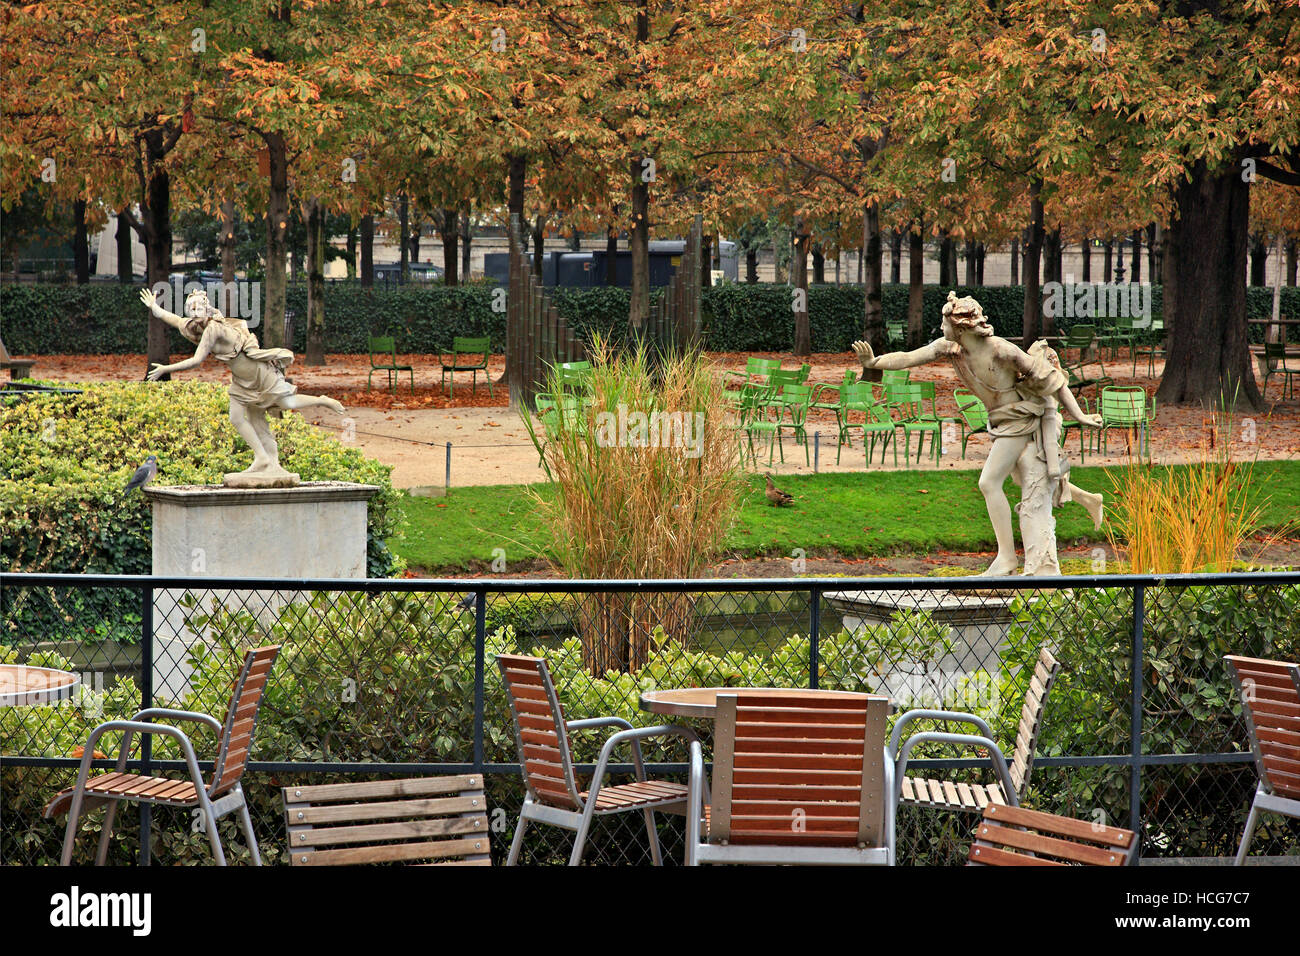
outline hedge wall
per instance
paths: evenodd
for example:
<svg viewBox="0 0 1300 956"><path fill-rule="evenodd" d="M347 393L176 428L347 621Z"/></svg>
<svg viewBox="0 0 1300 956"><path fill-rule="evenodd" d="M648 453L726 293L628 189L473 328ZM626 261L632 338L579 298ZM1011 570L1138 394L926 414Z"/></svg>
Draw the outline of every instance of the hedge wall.
<svg viewBox="0 0 1300 956"><path fill-rule="evenodd" d="M491 335L497 352L504 346L505 314L492 312L493 287L488 283L449 288L443 286L375 288L340 282L326 285L327 352L365 353L367 335L393 332L402 352L431 353L449 348L453 335ZM22 355L69 353L142 353L145 349L146 324L136 288L130 286L7 284L0 286L0 333L11 352ZM722 351L785 351L793 344L790 286L770 284L729 284L705 290L704 307L708 349ZM861 333L863 304L861 286L814 285L808 296L814 350L843 353ZM559 310L583 337L597 330L618 341L625 335L629 290L599 287L552 290ZM1019 286L956 287L957 293L976 295L1000 335L1019 337L1024 289ZM295 312L293 350L305 349L306 286L296 284L288 289L288 307ZM882 304L886 321L906 321L908 290L906 285L885 285ZM940 309L949 289L935 285L926 286L924 311L927 336L938 333ZM1271 315L1272 289L1253 286L1247 290L1248 318L1265 319ZM1300 316L1300 286L1282 289L1282 313ZM173 352L188 352L192 347L173 332ZM1161 312L1161 287L1153 289L1153 313ZM1057 328L1067 330L1072 320L1061 317ZM1262 329L1255 328L1252 336L1262 341Z"/></svg>

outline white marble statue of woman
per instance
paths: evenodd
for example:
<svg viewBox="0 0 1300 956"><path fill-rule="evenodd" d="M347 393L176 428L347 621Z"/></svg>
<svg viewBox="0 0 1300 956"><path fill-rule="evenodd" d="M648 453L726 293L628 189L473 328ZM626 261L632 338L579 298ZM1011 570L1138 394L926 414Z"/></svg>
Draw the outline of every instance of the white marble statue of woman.
<svg viewBox="0 0 1300 956"><path fill-rule="evenodd" d="M1069 481L1069 463L1060 455L1058 400L1071 417L1087 426L1101 427L1101 418L1083 412L1072 393L1054 352L1040 339L1026 353L1015 344L995 335L978 302L972 297L959 298L951 291L942 313L943 337L919 349L876 356L866 341L852 345L864 369L905 369L948 357L960 379L987 407L993 444L979 480L998 545L998 554L984 575L1009 575L1019 568L1009 503L1003 489L1005 478L1012 477L1022 491L1018 512L1025 551L1025 574L1058 574L1053 505L1076 500L1088 511L1099 529L1103 519L1103 495L1084 491Z"/></svg>
<svg viewBox="0 0 1300 956"><path fill-rule="evenodd" d="M209 355L228 366L231 373L229 417L237 432L253 451L253 463L243 472L225 476L227 485L257 486L295 484L297 478L280 467L277 444L266 418L267 410L297 410L322 405L338 413L345 411L343 405L330 397L298 395L296 386L285 380L284 366L293 361L293 352L287 349L261 349L256 337L241 319L223 316L209 301L205 291L195 289L185 300L185 318L161 309L151 291L141 290L141 300L153 315L175 328L197 347L191 358L169 365L153 364L146 377L155 381L163 375L198 367Z"/></svg>

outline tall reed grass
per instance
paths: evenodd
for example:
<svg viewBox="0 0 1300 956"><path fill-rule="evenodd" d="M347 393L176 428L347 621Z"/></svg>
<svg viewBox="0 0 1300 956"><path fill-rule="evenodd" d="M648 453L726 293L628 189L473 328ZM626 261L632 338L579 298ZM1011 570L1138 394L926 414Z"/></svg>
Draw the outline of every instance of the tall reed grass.
<svg viewBox="0 0 1300 956"><path fill-rule="evenodd" d="M1181 468L1158 466L1135 459L1118 469L1108 470L1113 496L1107 506L1109 539L1114 550L1126 560L1132 573L1228 572L1240 559L1253 560L1280 532L1268 537L1252 556L1244 553L1261 528L1262 501L1254 492L1254 461L1235 460L1232 417L1221 411L1215 418L1213 438L1205 434L1199 443L1199 460Z"/></svg>
<svg viewBox="0 0 1300 956"><path fill-rule="evenodd" d="M738 512L742 489L738 445L728 425L723 389L712 368L698 351L657 356L642 347L619 353L599 339L591 346L591 370L587 390L571 389L566 397L558 375L552 375L548 392L565 407L543 418L544 434L525 418L555 493L534 498L552 531L551 549L555 563L571 577L621 579L698 577L717 557ZM643 594L630 592L584 596L578 624L586 665L596 676L611 671L635 671L646 661L659 626L664 638L686 641L694 618L694 599L688 594Z"/></svg>

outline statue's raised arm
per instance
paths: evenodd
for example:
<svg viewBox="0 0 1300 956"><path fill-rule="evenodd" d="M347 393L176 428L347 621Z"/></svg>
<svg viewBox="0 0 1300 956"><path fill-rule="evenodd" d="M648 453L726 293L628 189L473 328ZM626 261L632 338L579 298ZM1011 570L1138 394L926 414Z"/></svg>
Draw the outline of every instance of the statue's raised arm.
<svg viewBox="0 0 1300 956"><path fill-rule="evenodd" d="M151 315L165 322L183 333L183 327L185 319L162 308L157 302L155 294L150 289L141 289L140 298L149 310Z"/></svg>

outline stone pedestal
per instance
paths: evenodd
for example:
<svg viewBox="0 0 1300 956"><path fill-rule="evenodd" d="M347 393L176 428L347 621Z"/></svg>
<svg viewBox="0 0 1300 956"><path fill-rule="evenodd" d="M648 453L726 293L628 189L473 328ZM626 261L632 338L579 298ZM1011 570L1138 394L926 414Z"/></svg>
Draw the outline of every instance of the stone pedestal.
<svg viewBox="0 0 1300 956"><path fill-rule="evenodd" d="M284 604L295 599L296 591L207 589L201 579L222 577L279 578L361 578L366 576L367 502L379 487L342 482L312 482L286 488L236 489L214 486L148 486L143 491L152 502L152 573L160 576L196 578L194 589L157 589L154 598L153 678L156 697L180 702L189 694L189 650L208 638L185 625L185 619L199 608L182 608L182 597L188 592L205 611L217 600L232 609L245 608L268 624Z"/></svg>
<svg viewBox="0 0 1300 956"><path fill-rule="evenodd" d="M957 690L967 674L983 669L995 678L1001 669L1001 656L1013 617L1011 607L1014 597L1005 591L962 591L942 588L931 590L869 590L826 592L825 599L843 615L843 626L851 632L863 627L889 623L895 613L905 610L927 612L935 623L948 626L951 652L940 660L931 662L928 676L908 673L907 664L897 661L864 661L864 667L872 672L877 690L911 706L939 707L941 701L932 699Z"/></svg>

